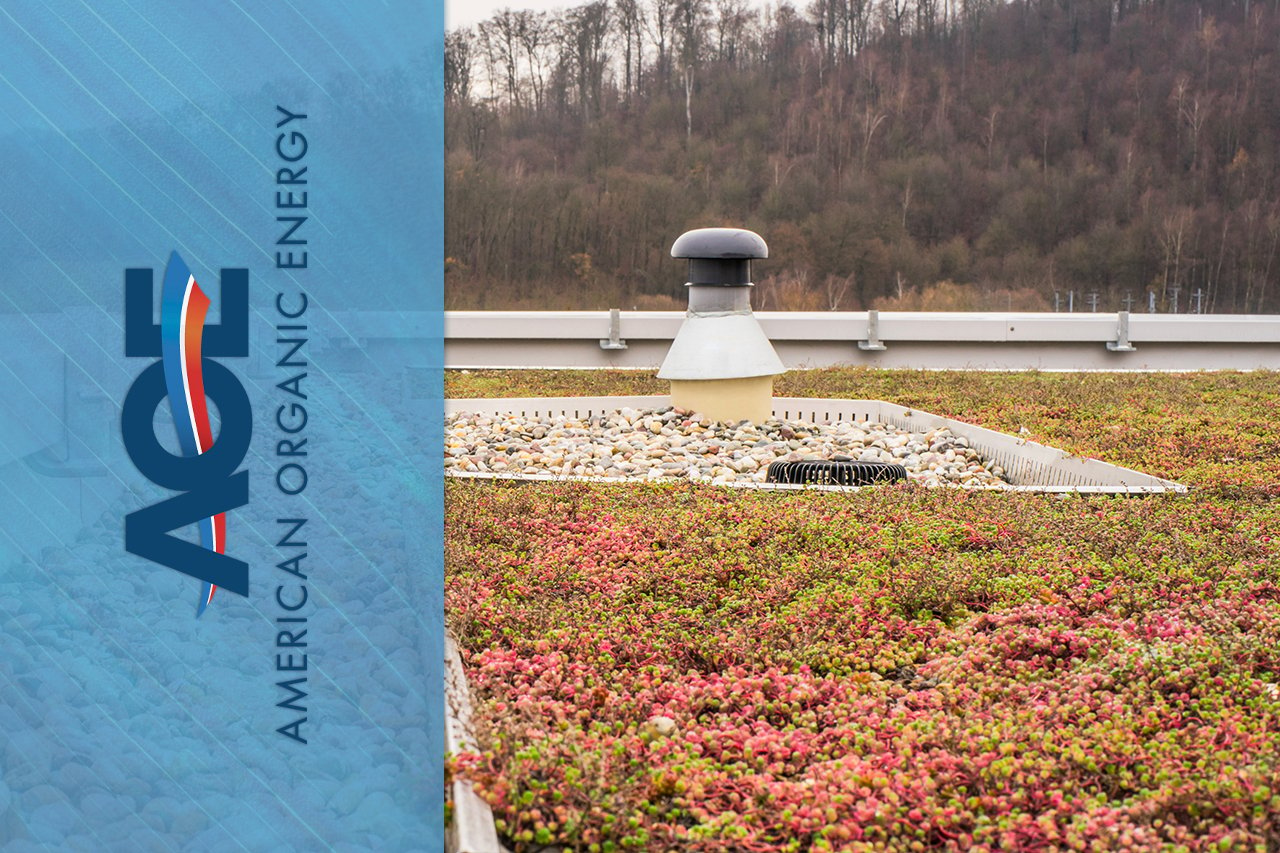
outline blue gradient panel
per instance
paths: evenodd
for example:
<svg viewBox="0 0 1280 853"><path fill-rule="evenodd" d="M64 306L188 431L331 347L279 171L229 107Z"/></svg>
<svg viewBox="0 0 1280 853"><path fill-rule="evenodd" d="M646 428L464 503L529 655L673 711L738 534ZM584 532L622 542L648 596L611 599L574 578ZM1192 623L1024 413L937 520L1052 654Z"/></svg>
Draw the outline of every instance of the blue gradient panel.
<svg viewBox="0 0 1280 853"><path fill-rule="evenodd" d="M0 524L0 851L435 851L443 840L442 423L442 9L439 3L334 0L192 3L141 0L30 2L0 3ZM174 252L209 298L202 363L215 453L222 423L212 380L228 370L247 394L253 419L248 451L234 470L248 472L249 502L225 512L225 553L249 565L248 596L220 588L197 619L208 584L124 548L125 517L189 494L154 482L136 466L122 434L122 407L137 378L161 359L161 290ZM217 355L226 285L248 270L248 355ZM149 290L155 354L126 356L126 273ZM175 457L191 457L192 437L165 395L148 415L155 442ZM192 522L172 530L181 543L209 547L211 529Z"/></svg>

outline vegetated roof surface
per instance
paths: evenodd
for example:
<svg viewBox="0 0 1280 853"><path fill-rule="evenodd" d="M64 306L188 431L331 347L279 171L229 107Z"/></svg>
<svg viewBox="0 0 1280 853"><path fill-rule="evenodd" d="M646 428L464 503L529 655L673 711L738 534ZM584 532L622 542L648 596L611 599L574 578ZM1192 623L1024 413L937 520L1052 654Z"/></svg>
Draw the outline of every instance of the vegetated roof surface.
<svg viewBox="0 0 1280 853"><path fill-rule="evenodd" d="M463 651L475 703L479 752L458 757L452 770L475 781L512 849L657 850L958 849L1275 849L1280 843L1280 384L1275 373L1135 374L953 373L832 369L788 374L776 384L782 395L885 399L1000 430L1193 485L1190 495L1134 498L1034 495L893 486L848 493L775 493L692 485L505 484L452 481L447 486L447 612ZM449 375L452 397L663 393L653 376L628 372L489 371Z"/></svg>

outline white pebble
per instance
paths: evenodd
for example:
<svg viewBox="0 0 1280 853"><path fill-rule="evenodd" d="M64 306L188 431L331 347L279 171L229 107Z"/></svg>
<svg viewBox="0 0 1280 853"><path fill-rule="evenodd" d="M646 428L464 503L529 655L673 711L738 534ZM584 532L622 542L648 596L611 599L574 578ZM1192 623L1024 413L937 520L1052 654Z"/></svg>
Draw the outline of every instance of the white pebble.
<svg viewBox="0 0 1280 853"><path fill-rule="evenodd" d="M446 422L445 467L454 471L591 476L645 480L674 479L720 483L765 481L768 465L776 460L851 459L902 464L910 479L930 486L955 485L977 488L1004 487L1003 469L980 456L967 440L942 427L920 435L880 423L838 421L829 425L771 419L762 423L719 424L677 409L639 411L629 409L582 419L559 414L555 417L451 415Z"/></svg>

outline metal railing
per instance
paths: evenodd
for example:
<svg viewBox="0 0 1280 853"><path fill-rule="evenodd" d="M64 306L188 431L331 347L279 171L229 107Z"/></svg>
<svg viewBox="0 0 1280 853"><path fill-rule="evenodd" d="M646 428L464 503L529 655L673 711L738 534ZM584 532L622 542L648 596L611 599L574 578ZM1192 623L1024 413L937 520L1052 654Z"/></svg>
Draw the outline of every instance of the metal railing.
<svg viewBox="0 0 1280 853"><path fill-rule="evenodd" d="M957 313L867 312L755 312L763 328L787 368L857 365L930 369L1051 370L1163 370L1280 369L1280 316L1064 313ZM452 368L658 368L683 320L683 312L620 312L600 311L542 312L456 311L445 313L445 365Z"/></svg>

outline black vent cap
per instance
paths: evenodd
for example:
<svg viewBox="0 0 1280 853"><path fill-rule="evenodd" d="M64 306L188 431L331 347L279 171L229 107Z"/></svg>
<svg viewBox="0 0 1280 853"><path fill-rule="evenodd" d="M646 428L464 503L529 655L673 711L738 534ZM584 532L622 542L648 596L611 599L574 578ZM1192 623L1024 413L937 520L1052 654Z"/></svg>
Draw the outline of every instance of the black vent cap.
<svg viewBox="0 0 1280 853"><path fill-rule="evenodd" d="M702 228L689 231L680 236L673 245L671 252L672 258L697 259L768 259L768 246L757 233L745 229L723 228Z"/></svg>
<svg viewBox="0 0 1280 853"><path fill-rule="evenodd" d="M686 232L677 239L671 249L672 258L689 259L688 283L734 286L751 284L750 264L752 259L768 258L768 248L763 238L750 230L729 228L703 228Z"/></svg>

